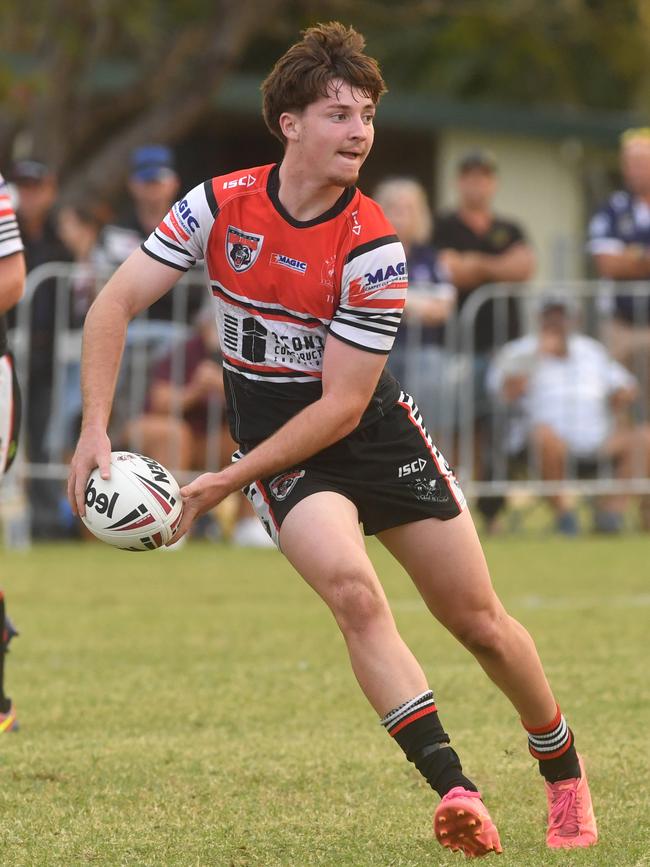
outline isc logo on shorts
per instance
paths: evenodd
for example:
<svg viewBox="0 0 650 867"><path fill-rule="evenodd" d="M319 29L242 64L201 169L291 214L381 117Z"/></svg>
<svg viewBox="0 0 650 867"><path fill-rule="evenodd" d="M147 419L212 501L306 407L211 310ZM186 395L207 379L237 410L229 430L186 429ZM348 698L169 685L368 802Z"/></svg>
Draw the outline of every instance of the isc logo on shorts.
<svg viewBox="0 0 650 867"><path fill-rule="evenodd" d="M398 470L398 477L401 478L422 471L427 465L427 461L421 457L409 463L401 466Z"/></svg>

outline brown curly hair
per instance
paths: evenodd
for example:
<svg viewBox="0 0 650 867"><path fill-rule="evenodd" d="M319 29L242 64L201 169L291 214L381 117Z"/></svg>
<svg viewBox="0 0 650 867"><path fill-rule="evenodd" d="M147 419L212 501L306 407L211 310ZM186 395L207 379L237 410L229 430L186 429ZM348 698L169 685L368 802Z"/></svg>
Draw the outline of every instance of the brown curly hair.
<svg viewBox="0 0 650 867"><path fill-rule="evenodd" d="M360 91L376 105L387 90L377 61L363 53L365 39L359 32L338 22L331 22L311 27L302 32L302 40L292 45L276 63L262 85L264 120L271 133L283 143L285 142L279 123L280 116L286 111L301 111L314 101L331 93L330 85L333 79L341 79Z"/></svg>

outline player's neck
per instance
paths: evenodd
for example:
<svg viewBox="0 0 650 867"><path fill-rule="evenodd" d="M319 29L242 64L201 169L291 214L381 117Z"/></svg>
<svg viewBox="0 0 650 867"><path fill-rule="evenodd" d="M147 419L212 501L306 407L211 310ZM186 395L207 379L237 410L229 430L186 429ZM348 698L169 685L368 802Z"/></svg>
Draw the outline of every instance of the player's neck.
<svg viewBox="0 0 650 867"><path fill-rule="evenodd" d="M328 211L337 202L346 187L333 185L314 177L312 173L301 166L288 164L286 160L280 165L279 174L280 184L278 194L281 203L285 210L297 221L304 222L314 219Z"/></svg>

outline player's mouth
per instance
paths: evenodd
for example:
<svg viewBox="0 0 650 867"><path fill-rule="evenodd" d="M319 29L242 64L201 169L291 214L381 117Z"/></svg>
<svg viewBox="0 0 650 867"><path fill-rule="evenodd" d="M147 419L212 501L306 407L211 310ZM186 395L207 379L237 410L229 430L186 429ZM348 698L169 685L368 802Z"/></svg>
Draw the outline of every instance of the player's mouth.
<svg viewBox="0 0 650 867"><path fill-rule="evenodd" d="M344 158L350 161L363 160L363 153L355 151L339 151L338 154Z"/></svg>

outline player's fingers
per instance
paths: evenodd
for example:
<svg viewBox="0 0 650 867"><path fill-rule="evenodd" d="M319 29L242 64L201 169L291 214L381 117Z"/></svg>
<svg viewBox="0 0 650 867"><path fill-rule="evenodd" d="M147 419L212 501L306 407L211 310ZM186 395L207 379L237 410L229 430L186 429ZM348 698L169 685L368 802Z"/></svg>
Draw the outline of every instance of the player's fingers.
<svg viewBox="0 0 650 867"><path fill-rule="evenodd" d="M74 497L76 505L77 514L81 517L85 516L85 478L83 482L79 481L82 477L77 473L74 489Z"/></svg>
<svg viewBox="0 0 650 867"><path fill-rule="evenodd" d="M175 532L171 538L166 544L167 548L180 540L185 534L189 528L195 516L195 511L185 505L182 518Z"/></svg>
<svg viewBox="0 0 650 867"><path fill-rule="evenodd" d="M75 492L75 474L74 469L71 468L67 482L67 498L74 515L78 515L78 511Z"/></svg>

